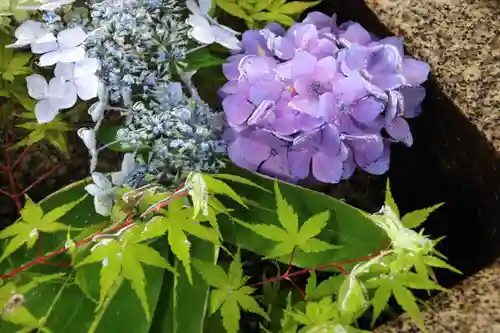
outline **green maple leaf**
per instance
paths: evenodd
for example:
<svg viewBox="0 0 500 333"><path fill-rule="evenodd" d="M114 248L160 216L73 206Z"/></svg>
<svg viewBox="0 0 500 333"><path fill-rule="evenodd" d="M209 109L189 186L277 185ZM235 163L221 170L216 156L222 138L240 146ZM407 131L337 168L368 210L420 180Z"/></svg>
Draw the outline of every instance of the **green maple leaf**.
<svg viewBox="0 0 500 333"><path fill-rule="evenodd" d="M219 266L212 263L204 262L197 259L193 259L193 264L203 278L213 289L210 296L210 312L213 314L220 309L221 312L223 325L228 333L237 333L239 329L239 322L242 310L257 314L263 317L267 320L270 320L268 316L251 295L256 289L243 285L247 282L247 278L243 273L242 265L239 250L229 268L227 273Z"/></svg>
<svg viewBox="0 0 500 333"><path fill-rule="evenodd" d="M129 281L141 304L146 316L147 320L151 319L146 292L146 279L142 264L163 268L175 273L174 268L169 265L168 261L164 258L155 250L144 244L139 243L142 239L135 237L136 233L126 233L123 239L117 240L113 238L96 246L89 256L76 265L77 268L92 263L102 263L100 274L100 297L96 311L98 311L114 293L115 283L122 277Z"/></svg>
<svg viewBox="0 0 500 333"><path fill-rule="evenodd" d="M16 149L23 146L31 145L44 139L67 156L68 153L67 148L67 139L65 133L71 130L71 128L67 123L62 120L60 116L56 116L55 119L48 123L38 123L33 112L25 112L20 117L28 120L27 122L16 125L16 127L23 128L29 131L29 135L8 149Z"/></svg>
<svg viewBox="0 0 500 333"><path fill-rule="evenodd" d="M338 248L339 246L329 244L314 237L318 235L326 226L330 216L329 211L324 211L313 216L303 223L299 230L298 216L284 198L281 193L277 181L274 185L278 218L282 228L274 225L258 224L251 224L241 221L237 221L262 236L278 243L265 258L278 258L289 254L293 252L296 247L305 252L318 252Z"/></svg>
<svg viewBox="0 0 500 333"><path fill-rule="evenodd" d="M25 243L28 249L33 246L38 238L39 232L51 233L64 230L68 230L68 226L56 220L63 216L83 200L85 196L78 200L58 207L45 214L40 206L36 204L26 195L26 203L24 207L21 211L21 220L6 228L0 232L0 239L11 238L4 249L0 262L22 246Z"/></svg>
<svg viewBox="0 0 500 333"><path fill-rule="evenodd" d="M26 66L31 58L32 54L23 52L19 52L14 54L8 61L2 61L4 64L7 63L4 67L0 69L0 72L2 72L2 78L7 81L11 82L15 80L15 76L21 75L28 74L32 72L31 68Z"/></svg>
<svg viewBox="0 0 500 333"><path fill-rule="evenodd" d="M218 246L221 245L218 231L212 227L205 226L199 222L209 219L210 216L206 217L200 214L196 219L193 219L193 208L183 208L182 200L174 200L168 205L168 216L158 216L151 220L145 227L141 234L140 239L143 240L160 237L166 233L168 234L168 241L171 249L174 254L183 264L189 281L192 283L190 244L188 238L188 234L210 242Z"/></svg>

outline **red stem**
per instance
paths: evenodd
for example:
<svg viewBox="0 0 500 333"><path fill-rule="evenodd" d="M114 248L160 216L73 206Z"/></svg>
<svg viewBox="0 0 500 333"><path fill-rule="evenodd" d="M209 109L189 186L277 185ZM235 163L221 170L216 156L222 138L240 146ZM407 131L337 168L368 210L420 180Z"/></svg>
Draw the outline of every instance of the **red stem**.
<svg viewBox="0 0 500 333"><path fill-rule="evenodd" d="M10 198L13 198L13 195L10 193L2 189L0 189L0 194L2 194Z"/></svg>
<svg viewBox="0 0 500 333"><path fill-rule="evenodd" d="M33 145L27 145L23 151L14 163L11 168L12 169L13 169L21 162L25 155L32 146Z"/></svg>
<svg viewBox="0 0 500 333"><path fill-rule="evenodd" d="M20 193L23 195L29 191L32 188L42 181L50 176L64 164L60 164L53 167L53 168L41 176L37 179Z"/></svg>

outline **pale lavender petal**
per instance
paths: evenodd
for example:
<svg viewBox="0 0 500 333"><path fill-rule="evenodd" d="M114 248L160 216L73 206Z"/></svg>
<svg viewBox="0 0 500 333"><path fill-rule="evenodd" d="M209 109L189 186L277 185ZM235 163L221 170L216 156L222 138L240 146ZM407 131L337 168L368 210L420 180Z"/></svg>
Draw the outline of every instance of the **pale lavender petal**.
<svg viewBox="0 0 500 333"><path fill-rule="evenodd" d="M390 164L390 153L389 144L385 144L384 147L383 151L380 157L375 161L361 166L362 169L369 173L376 175L381 175L388 171Z"/></svg>
<svg viewBox="0 0 500 333"><path fill-rule="evenodd" d="M228 143L227 150L228 155L234 163L240 167L253 171L256 171L261 163L269 157L271 153L271 148L267 145L251 139L249 139L243 136L237 136L235 140Z"/></svg>
<svg viewBox="0 0 500 333"><path fill-rule="evenodd" d="M323 153L320 151L315 154L312 158L312 171L315 178L320 181L326 183L337 183L340 181L343 171L343 161L338 158L338 157Z"/></svg>
<svg viewBox="0 0 500 333"><path fill-rule="evenodd" d="M384 109L384 104L377 100L371 97L367 97L369 98L364 98L358 101L352 108L351 114L354 119L364 124L369 124L374 121L374 120Z"/></svg>
<svg viewBox="0 0 500 333"><path fill-rule="evenodd" d="M271 24L267 24L264 29L268 29L269 30L275 34L279 36L281 36L285 35L286 31L280 24L276 23L269 23Z"/></svg>
<svg viewBox="0 0 500 333"><path fill-rule="evenodd" d="M343 163L343 169L341 179L346 179L350 178L353 174L356 168L356 165L352 151L349 148L348 153L348 155L346 159Z"/></svg>
<svg viewBox="0 0 500 333"><path fill-rule="evenodd" d="M270 157L259 167L259 171L270 176L277 177L282 179L286 179L293 180L294 178L290 173L289 166L287 162L286 155L286 149L280 149L278 150L273 150Z"/></svg>
<svg viewBox="0 0 500 333"><path fill-rule="evenodd" d="M339 132L336 126L332 125L327 125L322 129L321 134L321 150L328 155L338 155L340 151L341 140L340 139Z"/></svg>
<svg viewBox="0 0 500 333"><path fill-rule="evenodd" d="M223 108L228 120L230 124L239 125L243 124L250 116L254 110L254 106L250 102L243 98L239 95L231 95L224 99L222 103Z"/></svg>
<svg viewBox="0 0 500 333"><path fill-rule="evenodd" d="M248 30L243 33L242 37L242 41L243 47L245 51L245 54L249 54L261 56L272 56L272 52L268 48L266 45L266 41L264 37L259 30Z"/></svg>
<svg viewBox="0 0 500 333"><path fill-rule="evenodd" d="M314 81L311 77L304 77L304 76L300 78L295 80L293 85L296 93L303 96L303 97L307 96L311 94L311 86L313 85Z"/></svg>
<svg viewBox="0 0 500 333"><path fill-rule="evenodd" d="M403 113L404 117L409 118L413 118L417 116L421 113L422 109L421 104L425 96L425 89L420 86L415 87L401 87L400 92L402 96L403 102Z"/></svg>
<svg viewBox="0 0 500 333"><path fill-rule="evenodd" d="M389 97L387 105L385 112L384 119L385 123L387 124L391 123L396 116L400 107L400 104L399 99L401 98L401 94L399 92L395 91L389 91L388 93Z"/></svg>
<svg viewBox="0 0 500 333"><path fill-rule="evenodd" d="M405 84L405 78L400 74L377 74L372 76L371 83L377 87L382 90L387 91L393 90L398 88Z"/></svg>
<svg viewBox="0 0 500 333"><path fill-rule="evenodd" d="M290 61L292 61L292 77L303 76L308 76L313 74L315 70L317 62L316 57L305 51L300 50L296 52L294 58Z"/></svg>
<svg viewBox="0 0 500 333"><path fill-rule="evenodd" d="M402 142L406 145L410 147L413 143L413 138L411 133L410 128L407 122L404 118L400 117L396 117L390 124L385 127L385 129L390 136L400 142Z"/></svg>
<svg viewBox="0 0 500 333"><path fill-rule="evenodd" d="M366 95L367 91L363 82L363 80L358 74L354 74L348 77L337 79L333 84L333 92L338 99L342 100L345 104L350 104Z"/></svg>
<svg viewBox="0 0 500 333"><path fill-rule="evenodd" d="M240 74L239 68L239 64L244 55L233 55L235 56L230 56L227 60L227 62L222 65L222 69L225 76L228 80L236 80L239 78Z"/></svg>
<svg viewBox="0 0 500 333"><path fill-rule="evenodd" d="M318 40L316 45L315 46L310 48L309 51L310 53L319 59L329 56L336 53L338 50L337 46L330 40L325 38L324 38Z"/></svg>
<svg viewBox="0 0 500 333"><path fill-rule="evenodd" d="M428 77L430 70L430 66L425 62L410 58L406 58L403 62L402 74L405 78L408 84L414 86L419 85L426 81Z"/></svg>
<svg viewBox="0 0 500 333"><path fill-rule="evenodd" d="M324 84L329 84L333 80L337 73L338 64L335 58L331 56L323 58L317 63L314 75L314 79Z"/></svg>
<svg viewBox="0 0 500 333"><path fill-rule="evenodd" d="M344 39L353 44L366 45L371 42L371 37L369 33L359 23L349 22L345 22L348 24L343 24L338 28L344 29L345 27L345 31L338 35L340 38Z"/></svg>
<svg viewBox="0 0 500 333"><path fill-rule="evenodd" d="M326 28L331 28L333 25L333 18L323 13L316 11L309 13L308 14L302 22L306 24L313 24L317 29Z"/></svg>
<svg viewBox="0 0 500 333"><path fill-rule="evenodd" d="M264 100L277 101L282 93L283 87L281 83L274 80L263 80L258 83L250 86L249 95L249 100L255 105L260 105Z"/></svg>
<svg viewBox="0 0 500 333"><path fill-rule="evenodd" d="M314 98L302 97L298 96L294 98L293 98L291 102L290 101L290 106L299 111L314 117L319 117L323 116L320 113L319 103L318 99Z"/></svg>
<svg viewBox="0 0 500 333"><path fill-rule="evenodd" d="M317 30L315 26L311 24L299 24L301 23L295 25L295 29L290 29L289 32L293 37L294 43L297 48L304 50L310 50L311 48L316 46L318 39L318 34Z"/></svg>
<svg viewBox="0 0 500 333"><path fill-rule="evenodd" d="M219 97L223 99L230 95L236 94L239 91L238 86L238 81L234 80L226 82L218 91L218 93Z"/></svg>
<svg viewBox="0 0 500 333"><path fill-rule="evenodd" d="M310 167L312 154L311 150L305 149L298 149L296 150L290 150L288 153L288 164L290 169L290 173L297 178L302 179L306 179L310 172Z"/></svg>
<svg viewBox="0 0 500 333"><path fill-rule="evenodd" d="M383 152L384 148L384 143L381 136L372 134L374 135L366 135L366 139L354 139L352 146L355 160L358 165L366 165L376 160L380 157Z"/></svg>

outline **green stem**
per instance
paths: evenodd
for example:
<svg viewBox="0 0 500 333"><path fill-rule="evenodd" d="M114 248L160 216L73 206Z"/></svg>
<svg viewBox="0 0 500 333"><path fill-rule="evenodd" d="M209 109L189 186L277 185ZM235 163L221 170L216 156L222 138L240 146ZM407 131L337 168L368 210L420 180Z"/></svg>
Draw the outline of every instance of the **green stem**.
<svg viewBox="0 0 500 333"><path fill-rule="evenodd" d="M49 317L55 306L55 305L61 296L64 290L70 279L70 276L67 276L63 284L59 290L43 319L41 321L40 326L37 330L38 333L42 332L41 330L45 324L45 323Z"/></svg>

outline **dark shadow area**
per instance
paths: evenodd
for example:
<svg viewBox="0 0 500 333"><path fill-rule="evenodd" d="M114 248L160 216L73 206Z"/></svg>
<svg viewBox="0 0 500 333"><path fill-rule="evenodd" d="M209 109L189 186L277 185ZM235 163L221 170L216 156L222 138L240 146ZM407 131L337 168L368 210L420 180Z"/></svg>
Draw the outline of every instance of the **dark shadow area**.
<svg viewBox="0 0 500 333"><path fill-rule="evenodd" d="M437 270L437 277L444 286L449 287L474 273L493 262L500 254L500 209L500 161L499 156L492 146L474 124L470 123L459 109L440 89L433 77L425 84L427 96L424 102L422 115L409 122L414 136L414 145L410 148L399 145L392 145L390 176L395 198L403 213L442 202L447 203L432 215L422 228L434 238L446 236L439 246L439 250L447 256L451 264L464 272L463 276L442 270ZM384 26L362 0L329 0L314 8L327 14L337 13L339 22L350 20L359 22L368 30L381 37L393 35L388 28ZM369 182L378 188L379 193L383 193L383 179ZM382 196L380 194L366 200L379 203ZM359 187L354 191L364 193L367 188Z"/></svg>

